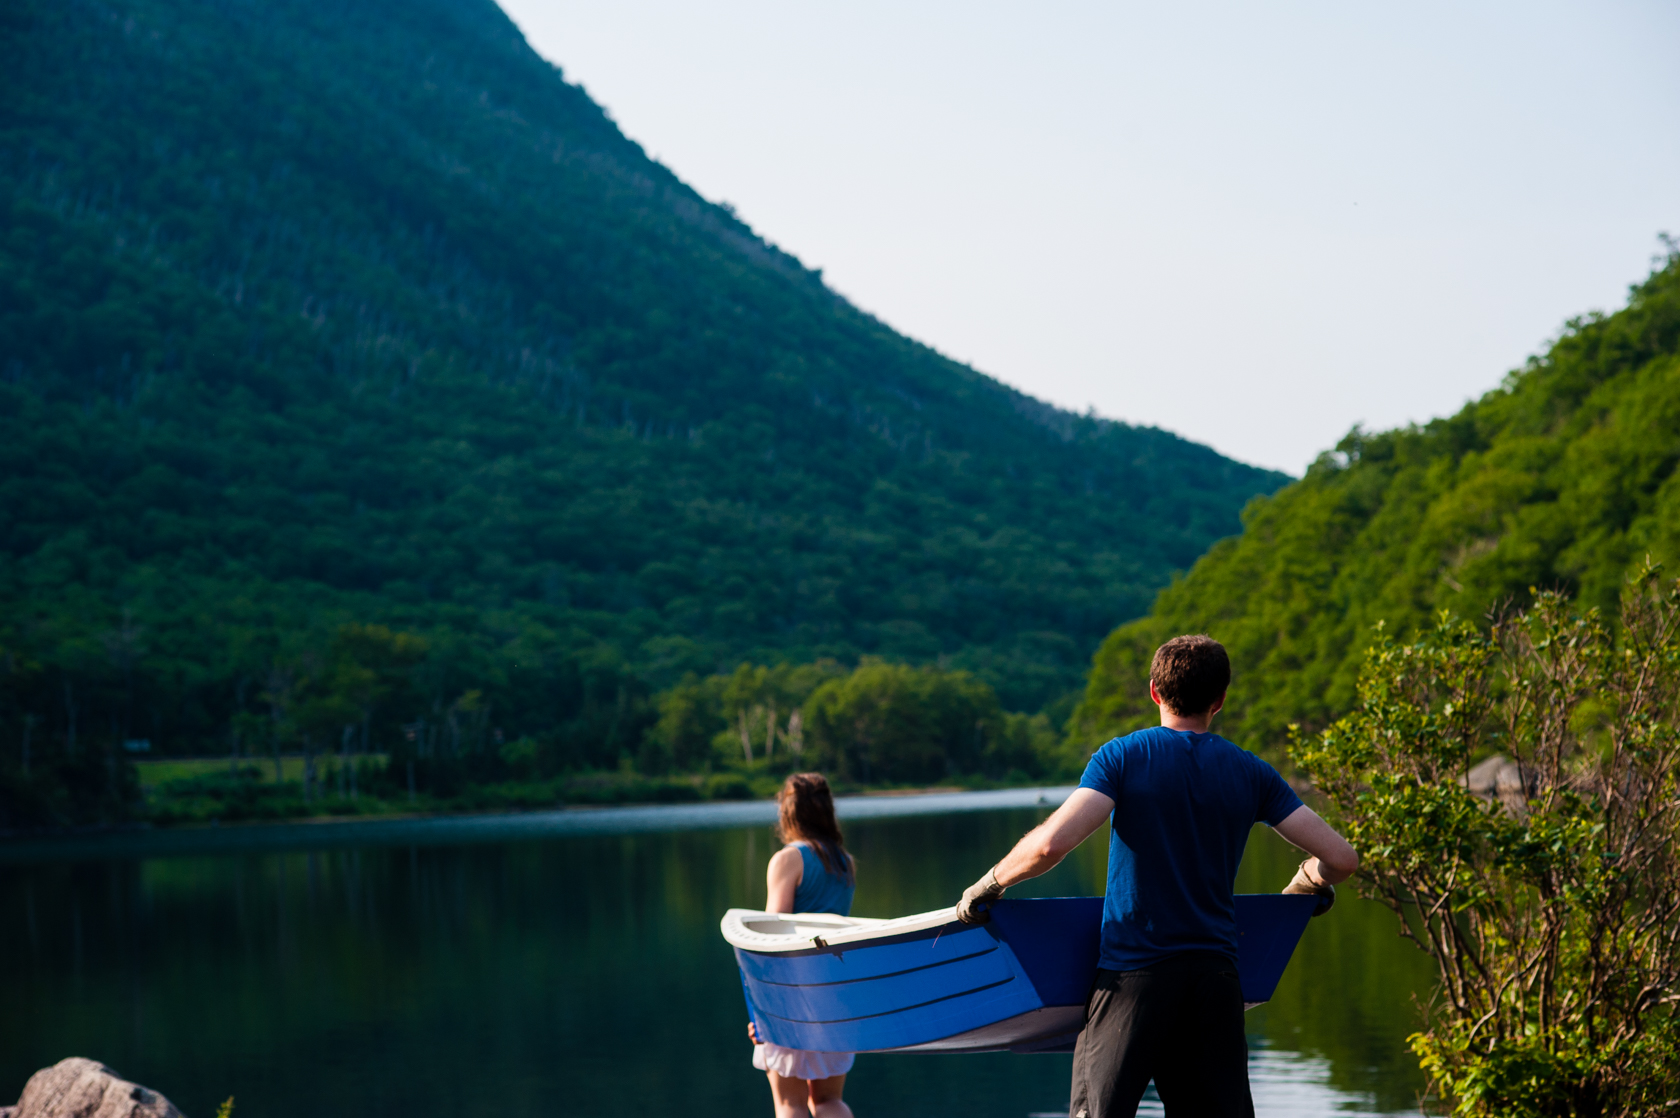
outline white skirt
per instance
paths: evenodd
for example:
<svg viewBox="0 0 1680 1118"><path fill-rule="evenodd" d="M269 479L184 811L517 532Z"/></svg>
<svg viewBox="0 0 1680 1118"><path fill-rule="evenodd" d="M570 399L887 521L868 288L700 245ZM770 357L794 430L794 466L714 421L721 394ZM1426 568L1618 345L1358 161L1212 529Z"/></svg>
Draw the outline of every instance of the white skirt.
<svg viewBox="0 0 1680 1118"><path fill-rule="evenodd" d="M767 1043L754 1045L753 1066L762 1071L773 1071L781 1077L808 1080L819 1080L845 1074L852 1068L855 1057L854 1053L798 1050Z"/></svg>

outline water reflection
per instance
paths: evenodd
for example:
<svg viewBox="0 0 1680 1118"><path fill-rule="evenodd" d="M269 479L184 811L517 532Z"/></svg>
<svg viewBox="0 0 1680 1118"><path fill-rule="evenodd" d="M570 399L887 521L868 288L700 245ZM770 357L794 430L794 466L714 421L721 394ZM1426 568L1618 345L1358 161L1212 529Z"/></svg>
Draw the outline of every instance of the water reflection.
<svg viewBox="0 0 1680 1118"><path fill-rule="evenodd" d="M69 1054L91 1055L168 1094L189 1114L203 1116L231 1092L242 1118L310 1112L324 1116L590 1114L677 1109L717 1115L768 1113L767 1091L750 1066L737 976L715 924L726 906L763 903L763 867L773 847L764 825L718 830L577 835L447 846L374 847L3 866L0 874L0 1094L14 1098L30 1071ZM1410 992L1424 987L1429 972L1380 907L1346 903L1312 925L1272 1004L1248 1015L1261 1112L1297 1114L1411 1110L1419 1082L1403 1044L1413 1019ZM948 904L1046 808L849 821L848 833L860 863L859 915L898 915ZM861 1117L955 1112L1019 1116L1065 1109L1068 1056L861 1056L848 1095ZM1100 890L1105 851L1093 841L1019 895L1062 895ZM1292 852L1262 832L1251 845L1239 888L1279 889L1293 870Z"/></svg>

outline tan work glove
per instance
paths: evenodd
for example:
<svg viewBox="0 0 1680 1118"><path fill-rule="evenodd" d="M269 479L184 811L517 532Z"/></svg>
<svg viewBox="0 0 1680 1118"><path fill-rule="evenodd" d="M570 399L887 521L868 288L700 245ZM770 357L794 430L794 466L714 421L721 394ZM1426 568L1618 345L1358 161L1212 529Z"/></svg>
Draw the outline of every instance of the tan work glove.
<svg viewBox="0 0 1680 1118"><path fill-rule="evenodd" d="M1320 916L1329 911L1335 900L1335 887L1321 881L1315 881L1309 874L1307 868L1310 858L1303 861L1289 884L1281 891L1285 894L1309 894L1319 896L1320 902L1311 913L1313 917Z"/></svg>
<svg viewBox="0 0 1680 1118"><path fill-rule="evenodd" d="M966 924L982 924L990 921L990 915L986 908L990 902L1001 897L1005 891L1005 887L998 883L994 867L972 886L965 890L957 907L957 915L960 921Z"/></svg>

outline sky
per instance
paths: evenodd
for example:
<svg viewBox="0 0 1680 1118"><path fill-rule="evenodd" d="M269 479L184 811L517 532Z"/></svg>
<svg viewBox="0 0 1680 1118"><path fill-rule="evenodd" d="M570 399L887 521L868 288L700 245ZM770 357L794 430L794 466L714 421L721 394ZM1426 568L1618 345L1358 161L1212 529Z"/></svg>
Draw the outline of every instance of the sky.
<svg viewBox="0 0 1680 1118"><path fill-rule="evenodd" d="M1629 285L1648 274L1661 232L1680 232L1680 5L1664 2L1138 4L763 0L503 0L534 48L604 105L623 131L710 200L727 202L763 237L823 272L832 288L898 330L1029 393L1065 407L1172 430L1241 460L1297 473L1357 424L1379 430L1452 413L1545 347L1574 315L1623 306Z"/></svg>

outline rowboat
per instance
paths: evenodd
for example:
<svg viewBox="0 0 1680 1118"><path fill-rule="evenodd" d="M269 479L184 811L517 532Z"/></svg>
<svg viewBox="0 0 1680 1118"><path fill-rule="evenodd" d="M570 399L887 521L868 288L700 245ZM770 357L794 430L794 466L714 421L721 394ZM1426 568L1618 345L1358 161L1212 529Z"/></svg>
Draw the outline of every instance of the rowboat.
<svg viewBox="0 0 1680 1118"><path fill-rule="evenodd" d="M732 908L722 919L722 932L736 954L751 1019L760 1038L785 1047L821 1051L960 1052L1070 1052L1084 1021L1085 1004L1095 978L1103 898L1000 899L992 905L990 923L974 926L958 923L953 907L895 919L854 918L827 914L780 914ZM1239 937L1238 969L1246 1009L1270 999L1318 899L1302 895L1260 894L1235 897Z"/></svg>

